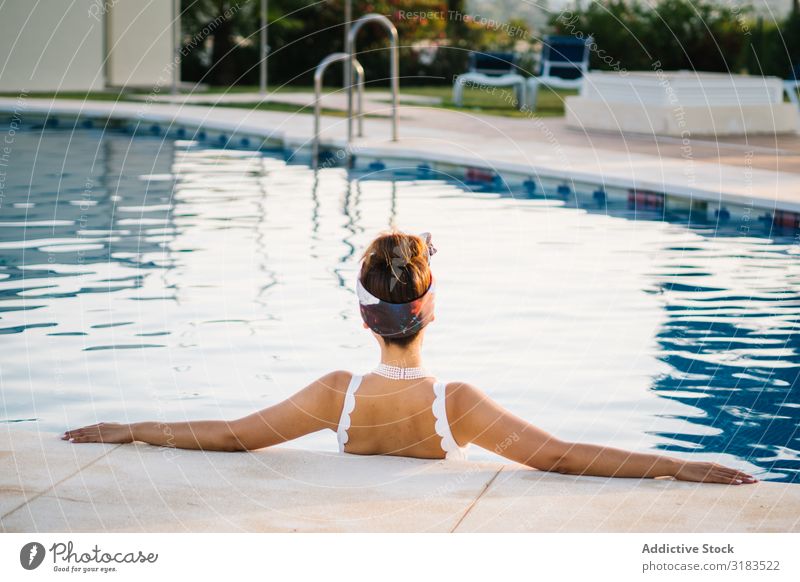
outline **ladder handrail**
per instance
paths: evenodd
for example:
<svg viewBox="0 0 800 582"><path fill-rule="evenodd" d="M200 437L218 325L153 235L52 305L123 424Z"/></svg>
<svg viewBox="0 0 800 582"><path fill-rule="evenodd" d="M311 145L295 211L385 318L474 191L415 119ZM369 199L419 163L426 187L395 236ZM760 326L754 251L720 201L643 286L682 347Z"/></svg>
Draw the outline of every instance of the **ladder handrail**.
<svg viewBox="0 0 800 582"><path fill-rule="evenodd" d="M338 52L329 55L322 60L315 69L314 78L314 89L315 93L314 108L314 134L312 148L312 161L315 169L318 165L319 141L320 135L321 100L322 84L325 71L329 65L340 61L351 62L348 53ZM358 87L358 132L359 136L363 136L363 107L364 85L364 69L356 59L352 59L352 63L356 73L356 79Z"/></svg>
<svg viewBox="0 0 800 582"><path fill-rule="evenodd" d="M355 63L355 40L360 29L366 24L372 22L380 23L388 32L390 44L390 73L392 97L392 141L398 141L398 122L397 118L399 86L399 66L398 35L396 27L386 16L379 14L368 14L358 19L351 28L346 42L346 52L351 58L346 63L345 83L348 93L348 143L352 141L353 100L351 63Z"/></svg>

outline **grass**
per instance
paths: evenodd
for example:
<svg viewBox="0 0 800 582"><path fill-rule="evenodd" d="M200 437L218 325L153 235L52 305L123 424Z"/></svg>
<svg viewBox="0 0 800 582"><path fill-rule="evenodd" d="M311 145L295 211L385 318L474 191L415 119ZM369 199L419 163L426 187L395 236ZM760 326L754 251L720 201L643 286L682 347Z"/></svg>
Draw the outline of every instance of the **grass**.
<svg viewBox="0 0 800 582"><path fill-rule="evenodd" d="M507 117L529 117L530 113L516 110L513 93L510 89L500 88L485 89L475 88L464 88L464 107L457 107L452 100L452 87L443 85L401 87L400 98L402 104L404 95L418 95L440 99L440 105L431 106L454 110L468 110L478 113ZM116 101L131 101L133 96L141 97L147 95L147 91L125 91L111 90L90 92L48 92L27 94L26 98L55 98L85 100ZM575 91L540 88L537 101L536 115L542 117L555 117L564 115L564 100L566 96L575 95ZM313 114L313 107L275 101L267 103L225 103L218 106L282 112L297 114ZM237 86L229 89L218 86L194 95L217 94L227 91L233 93L258 92L258 88L250 86ZM306 86L292 86L270 87L270 93L301 92L312 92L313 88ZM323 109L323 114L338 117L345 117L345 112L332 109ZM367 92L387 91L386 87L367 87ZM17 98L19 93L0 93L0 97Z"/></svg>
<svg viewBox="0 0 800 582"><path fill-rule="evenodd" d="M403 93L423 96L441 98L441 107L456 110L469 110L480 113L505 117L529 117L531 113L519 111L514 105L514 95L512 89L500 88L493 88L489 90L477 88L465 88L464 92L463 107L457 107L452 100L452 87L446 86L424 86L416 87L412 86L401 90L401 102ZM564 100L566 96L577 94L577 91L540 88L538 93L536 115L542 117L549 117L560 116L564 114Z"/></svg>
<svg viewBox="0 0 800 582"><path fill-rule="evenodd" d="M295 114L314 114L313 106L290 103L278 102L254 103L219 103L214 106L218 107L241 108L251 110L285 112ZM348 113L344 110L332 109L328 109L323 107L321 110L322 115L346 118ZM366 114L364 118L377 118L382 116Z"/></svg>
<svg viewBox="0 0 800 582"><path fill-rule="evenodd" d="M55 98L75 100L123 101L127 101L129 95L147 95L147 92L110 90L108 91L98 91L80 92L76 91L66 92L29 92L24 95L25 98ZM1 92L0 97L5 98L16 98L22 95L18 92Z"/></svg>
<svg viewBox="0 0 800 582"><path fill-rule="evenodd" d="M466 88L464 92L464 107L457 107L452 100L452 87L447 85L410 86L406 87L401 85L400 96L401 104L403 95L417 95L441 99L439 107L447 109L460 110L468 109L475 112L506 117L529 117L529 113L519 111L514 105L513 91L505 88L497 88L489 91L476 88ZM577 94L576 90L555 90L540 87L537 102L536 115L543 117L555 117L564 115L564 99L568 96ZM313 92L313 87L308 86L288 85L271 87L270 91L278 94L286 92ZM258 87L252 86L234 87L231 91L237 93L258 91ZM366 87L366 92L387 92L389 87L373 87ZM226 88L210 88L208 93L218 93L226 91ZM407 104L417 104L408 100Z"/></svg>
<svg viewBox="0 0 800 582"><path fill-rule="evenodd" d="M149 94L145 91L132 91L101 91L79 92L37 92L25 94L25 98L55 98L85 101L142 102L142 98ZM230 103L220 104L216 106L241 108L253 110L274 111L296 114L313 114L313 107L304 105L280 102L259 103L253 102L251 103ZM337 117L346 117L346 112L334 109L329 109L322 107L322 114ZM19 98L19 93L0 92L0 98ZM205 91L197 95L211 94L211 91ZM231 91L235 93L244 91ZM258 92L257 87L253 91ZM373 117L369 115L364 117Z"/></svg>

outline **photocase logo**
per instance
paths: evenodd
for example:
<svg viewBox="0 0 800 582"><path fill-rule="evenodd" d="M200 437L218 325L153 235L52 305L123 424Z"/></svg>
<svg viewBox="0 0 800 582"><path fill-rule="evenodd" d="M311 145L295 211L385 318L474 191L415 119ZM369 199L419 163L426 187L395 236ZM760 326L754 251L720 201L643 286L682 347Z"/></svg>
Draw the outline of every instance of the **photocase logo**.
<svg viewBox="0 0 800 582"><path fill-rule="evenodd" d="M23 546L20 552L20 562L23 568L27 570L34 570L42 563L45 557L45 549L43 545L37 542L30 542Z"/></svg>

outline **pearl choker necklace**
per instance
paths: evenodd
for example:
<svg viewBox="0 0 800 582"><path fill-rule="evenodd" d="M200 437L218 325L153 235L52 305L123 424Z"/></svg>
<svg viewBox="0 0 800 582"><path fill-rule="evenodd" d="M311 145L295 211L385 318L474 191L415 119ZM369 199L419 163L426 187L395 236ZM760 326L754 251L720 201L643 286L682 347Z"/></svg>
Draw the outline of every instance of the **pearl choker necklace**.
<svg viewBox="0 0 800 582"><path fill-rule="evenodd" d="M422 367L398 367L380 363L372 373L394 380L409 379L417 379L426 377L431 375Z"/></svg>

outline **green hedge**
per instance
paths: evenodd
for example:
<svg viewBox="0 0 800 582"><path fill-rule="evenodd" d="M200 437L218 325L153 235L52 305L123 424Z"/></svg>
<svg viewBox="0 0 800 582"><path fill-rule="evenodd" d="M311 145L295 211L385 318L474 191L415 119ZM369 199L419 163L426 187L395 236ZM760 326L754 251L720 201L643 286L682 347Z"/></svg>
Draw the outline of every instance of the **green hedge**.
<svg viewBox="0 0 800 582"><path fill-rule="evenodd" d="M651 7L635 0L607 0L589 3L585 8L566 10L552 17L550 24L555 33L592 36L597 44L591 58L591 68L603 69L650 70L659 66L665 70L689 70L762 74L788 77L793 63L800 63L800 17L795 13L782 22L769 22L755 16L751 8L701 0L659 0Z"/></svg>
<svg viewBox="0 0 800 582"><path fill-rule="evenodd" d="M788 76L794 64L800 63L800 17L797 13L778 23L757 18L750 9L708 0L657 0L652 8L639 0L582 1L583 9L568 9L553 15L545 30L530 31L519 19L506 23L472 21L463 15L465 0L353 0L353 14L357 16L373 12L387 15L399 29L402 84L451 84L453 76L466 70L469 50L516 50L522 52L521 68L532 72L531 49L542 35L551 32L595 37L591 66L596 69L650 70L658 63L665 70L691 69ZM182 79L221 86L258 85L258 58L259 0L182 0L183 53ZM270 0L269 42L272 51L268 63L271 87L287 84L311 85L315 66L330 52L343 50L343 0ZM386 84L389 56L384 32L376 26L369 26L359 35L358 48L370 84ZM426 59L420 44L434 47L436 57Z"/></svg>
<svg viewBox="0 0 800 582"><path fill-rule="evenodd" d="M469 50L509 49L520 39L530 40L531 34L522 22L480 24L463 17L466 3L462 0L353 0L353 17L377 12L389 17L398 29L401 50L400 61L402 84L451 84L453 75L466 71ZM224 86L259 84L258 57L259 0L182 0L182 24L185 54L182 61L182 76L184 80ZM343 50L343 0L270 0L269 42L271 50L268 66L271 87L286 83L308 85L312 83L314 69L323 58L332 52ZM364 67L370 84L386 84L389 62L385 32L377 26L368 26L358 36L359 59ZM420 44L434 45L436 57L429 61L419 49Z"/></svg>

